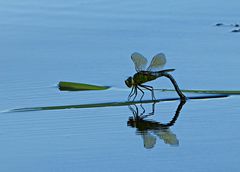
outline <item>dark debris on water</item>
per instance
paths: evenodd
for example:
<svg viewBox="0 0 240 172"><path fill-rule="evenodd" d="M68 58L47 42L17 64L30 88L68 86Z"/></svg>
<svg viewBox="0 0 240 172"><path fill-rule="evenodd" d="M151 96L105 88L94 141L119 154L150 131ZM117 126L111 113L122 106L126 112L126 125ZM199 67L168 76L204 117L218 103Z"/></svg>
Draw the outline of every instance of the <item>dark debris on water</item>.
<svg viewBox="0 0 240 172"><path fill-rule="evenodd" d="M236 27L240 27L240 25L238 24L226 24L222 23L218 23L214 25L217 26L223 26Z"/></svg>
<svg viewBox="0 0 240 172"><path fill-rule="evenodd" d="M240 29L235 29L233 30L231 31L233 32L240 32Z"/></svg>
<svg viewBox="0 0 240 172"><path fill-rule="evenodd" d="M240 24L226 24L222 23L218 23L216 24L215 25L215 26L220 27L230 27L234 28L232 31L231 29L231 32L236 33L240 32L240 29L235 29L237 28L239 28L240 26Z"/></svg>

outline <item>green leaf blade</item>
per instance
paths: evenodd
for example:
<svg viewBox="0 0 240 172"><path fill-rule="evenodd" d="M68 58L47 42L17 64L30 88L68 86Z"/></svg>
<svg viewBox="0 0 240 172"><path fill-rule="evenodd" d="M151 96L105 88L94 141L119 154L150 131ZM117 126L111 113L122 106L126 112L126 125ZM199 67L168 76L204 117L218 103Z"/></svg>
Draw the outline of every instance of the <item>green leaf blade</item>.
<svg viewBox="0 0 240 172"><path fill-rule="evenodd" d="M70 82L60 81L58 85L59 90L64 91L83 91L98 90L105 90L111 88L108 86L103 86L93 85L89 84L81 83Z"/></svg>
<svg viewBox="0 0 240 172"><path fill-rule="evenodd" d="M188 93L192 93L205 94L219 94L234 95L240 95L240 90L199 90L181 89L182 92ZM176 91L173 89L155 89L157 90L165 92L172 91Z"/></svg>

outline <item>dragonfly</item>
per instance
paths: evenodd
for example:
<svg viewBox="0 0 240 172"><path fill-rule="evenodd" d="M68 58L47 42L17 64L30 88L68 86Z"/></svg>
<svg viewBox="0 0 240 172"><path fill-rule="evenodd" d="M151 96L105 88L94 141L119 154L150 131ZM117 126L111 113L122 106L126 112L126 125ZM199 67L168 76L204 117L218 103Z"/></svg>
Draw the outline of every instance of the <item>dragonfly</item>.
<svg viewBox="0 0 240 172"><path fill-rule="evenodd" d="M179 87L173 76L168 73L171 72L175 70L176 69L168 69L162 70L162 69L166 63L166 57L164 53L160 53L155 55L152 59L149 66L147 67L146 67L148 62L146 58L138 52L134 52L131 56L131 58L134 64L136 72L133 76L128 77L125 81L126 86L132 89L128 97L129 102L133 96L132 102L133 101L134 101L137 96L138 89L142 94L142 95L140 99L141 101L144 96L144 92L143 89L145 89L151 91L152 99L153 101L156 100L154 93L154 89L152 86L146 85L144 84L150 81L152 81L160 77L165 77L169 79L173 85L176 91L179 96L181 101L186 101L186 97L185 96L179 88Z"/></svg>

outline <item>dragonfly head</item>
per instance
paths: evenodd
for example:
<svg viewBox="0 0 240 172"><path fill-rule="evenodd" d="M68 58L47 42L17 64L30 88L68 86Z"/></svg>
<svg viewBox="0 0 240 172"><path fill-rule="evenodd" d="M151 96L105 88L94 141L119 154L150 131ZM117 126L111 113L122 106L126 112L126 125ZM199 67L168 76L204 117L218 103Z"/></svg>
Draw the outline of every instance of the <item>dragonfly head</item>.
<svg viewBox="0 0 240 172"><path fill-rule="evenodd" d="M125 84L130 88L132 87L133 83L133 78L131 77L127 77L129 78L125 80Z"/></svg>

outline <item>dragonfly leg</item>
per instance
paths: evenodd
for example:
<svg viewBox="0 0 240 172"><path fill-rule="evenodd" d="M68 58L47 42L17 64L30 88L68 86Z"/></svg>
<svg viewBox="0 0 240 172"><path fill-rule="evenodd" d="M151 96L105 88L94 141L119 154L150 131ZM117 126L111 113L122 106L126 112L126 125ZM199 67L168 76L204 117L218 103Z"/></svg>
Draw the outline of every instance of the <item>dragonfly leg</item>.
<svg viewBox="0 0 240 172"><path fill-rule="evenodd" d="M128 97L128 102L130 100L134 93L134 87L132 87L131 91Z"/></svg>
<svg viewBox="0 0 240 172"><path fill-rule="evenodd" d="M142 97L141 95L140 101L141 101L144 95L144 91L139 87L137 85L137 89L139 89L142 93Z"/></svg>
<svg viewBox="0 0 240 172"><path fill-rule="evenodd" d="M133 97L134 95L133 102L136 97L136 94L137 94L137 90L136 90L136 87L132 87L132 89L128 97L128 101L130 101L131 97ZM135 96L134 96L135 95Z"/></svg>
<svg viewBox="0 0 240 172"><path fill-rule="evenodd" d="M130 105L128 106L131 111L132 111L134 119L136 119L138 116L139 111L138 113L138 107L134 104L132 105ZM132 107L133 105L135 108L135 109Z"/></svg>
<svg viewBox="0 0 240 172"><path fill-rule="evenodd" d="M154 93L154 90L152 86L144 85L139 85L142 87L150 91L151 91L152 96L152 100L156 100Z"/></svg>
<svg viewBox="0 0 240 172"><path fill-rule="evenodd" d="M150 115L154 115L155 111L155 106L156 102L155 101L152 105L152 112L148 114Z"/></svg>
<svg viewBox="0 0 240 172"><path fill-rule="evenodd" d="M175 89L181 100L182 101L186 101L186 97L179 88L176 81L175 80L170 74L164 72L162 75L168 78L169 80L170 78L170 80L174 86Z"/></svg>
<svg viewBox="0 0 240 172"><path fill-rule="evenodd" d="M145 118L151 116L155 114L155 106L156 102L155 101L152 105L152 112L151 112L147 114L142 116L142 118Z"/></svg>
<svg viewBox="0 0 240 172"><path fill-rule="evenodd" d="M131 96L135 95L133 99L133 101L134 101L137 95L137 87L134 87L134 94Z"/></svg>
<svg viewBox="0 0 240 172"><path fill-rule="evenodd" d="M143 106L141 102L140 107L141 107L143 111L140 115L141 117L144 116L145 112L145 108Z"/></svg>

